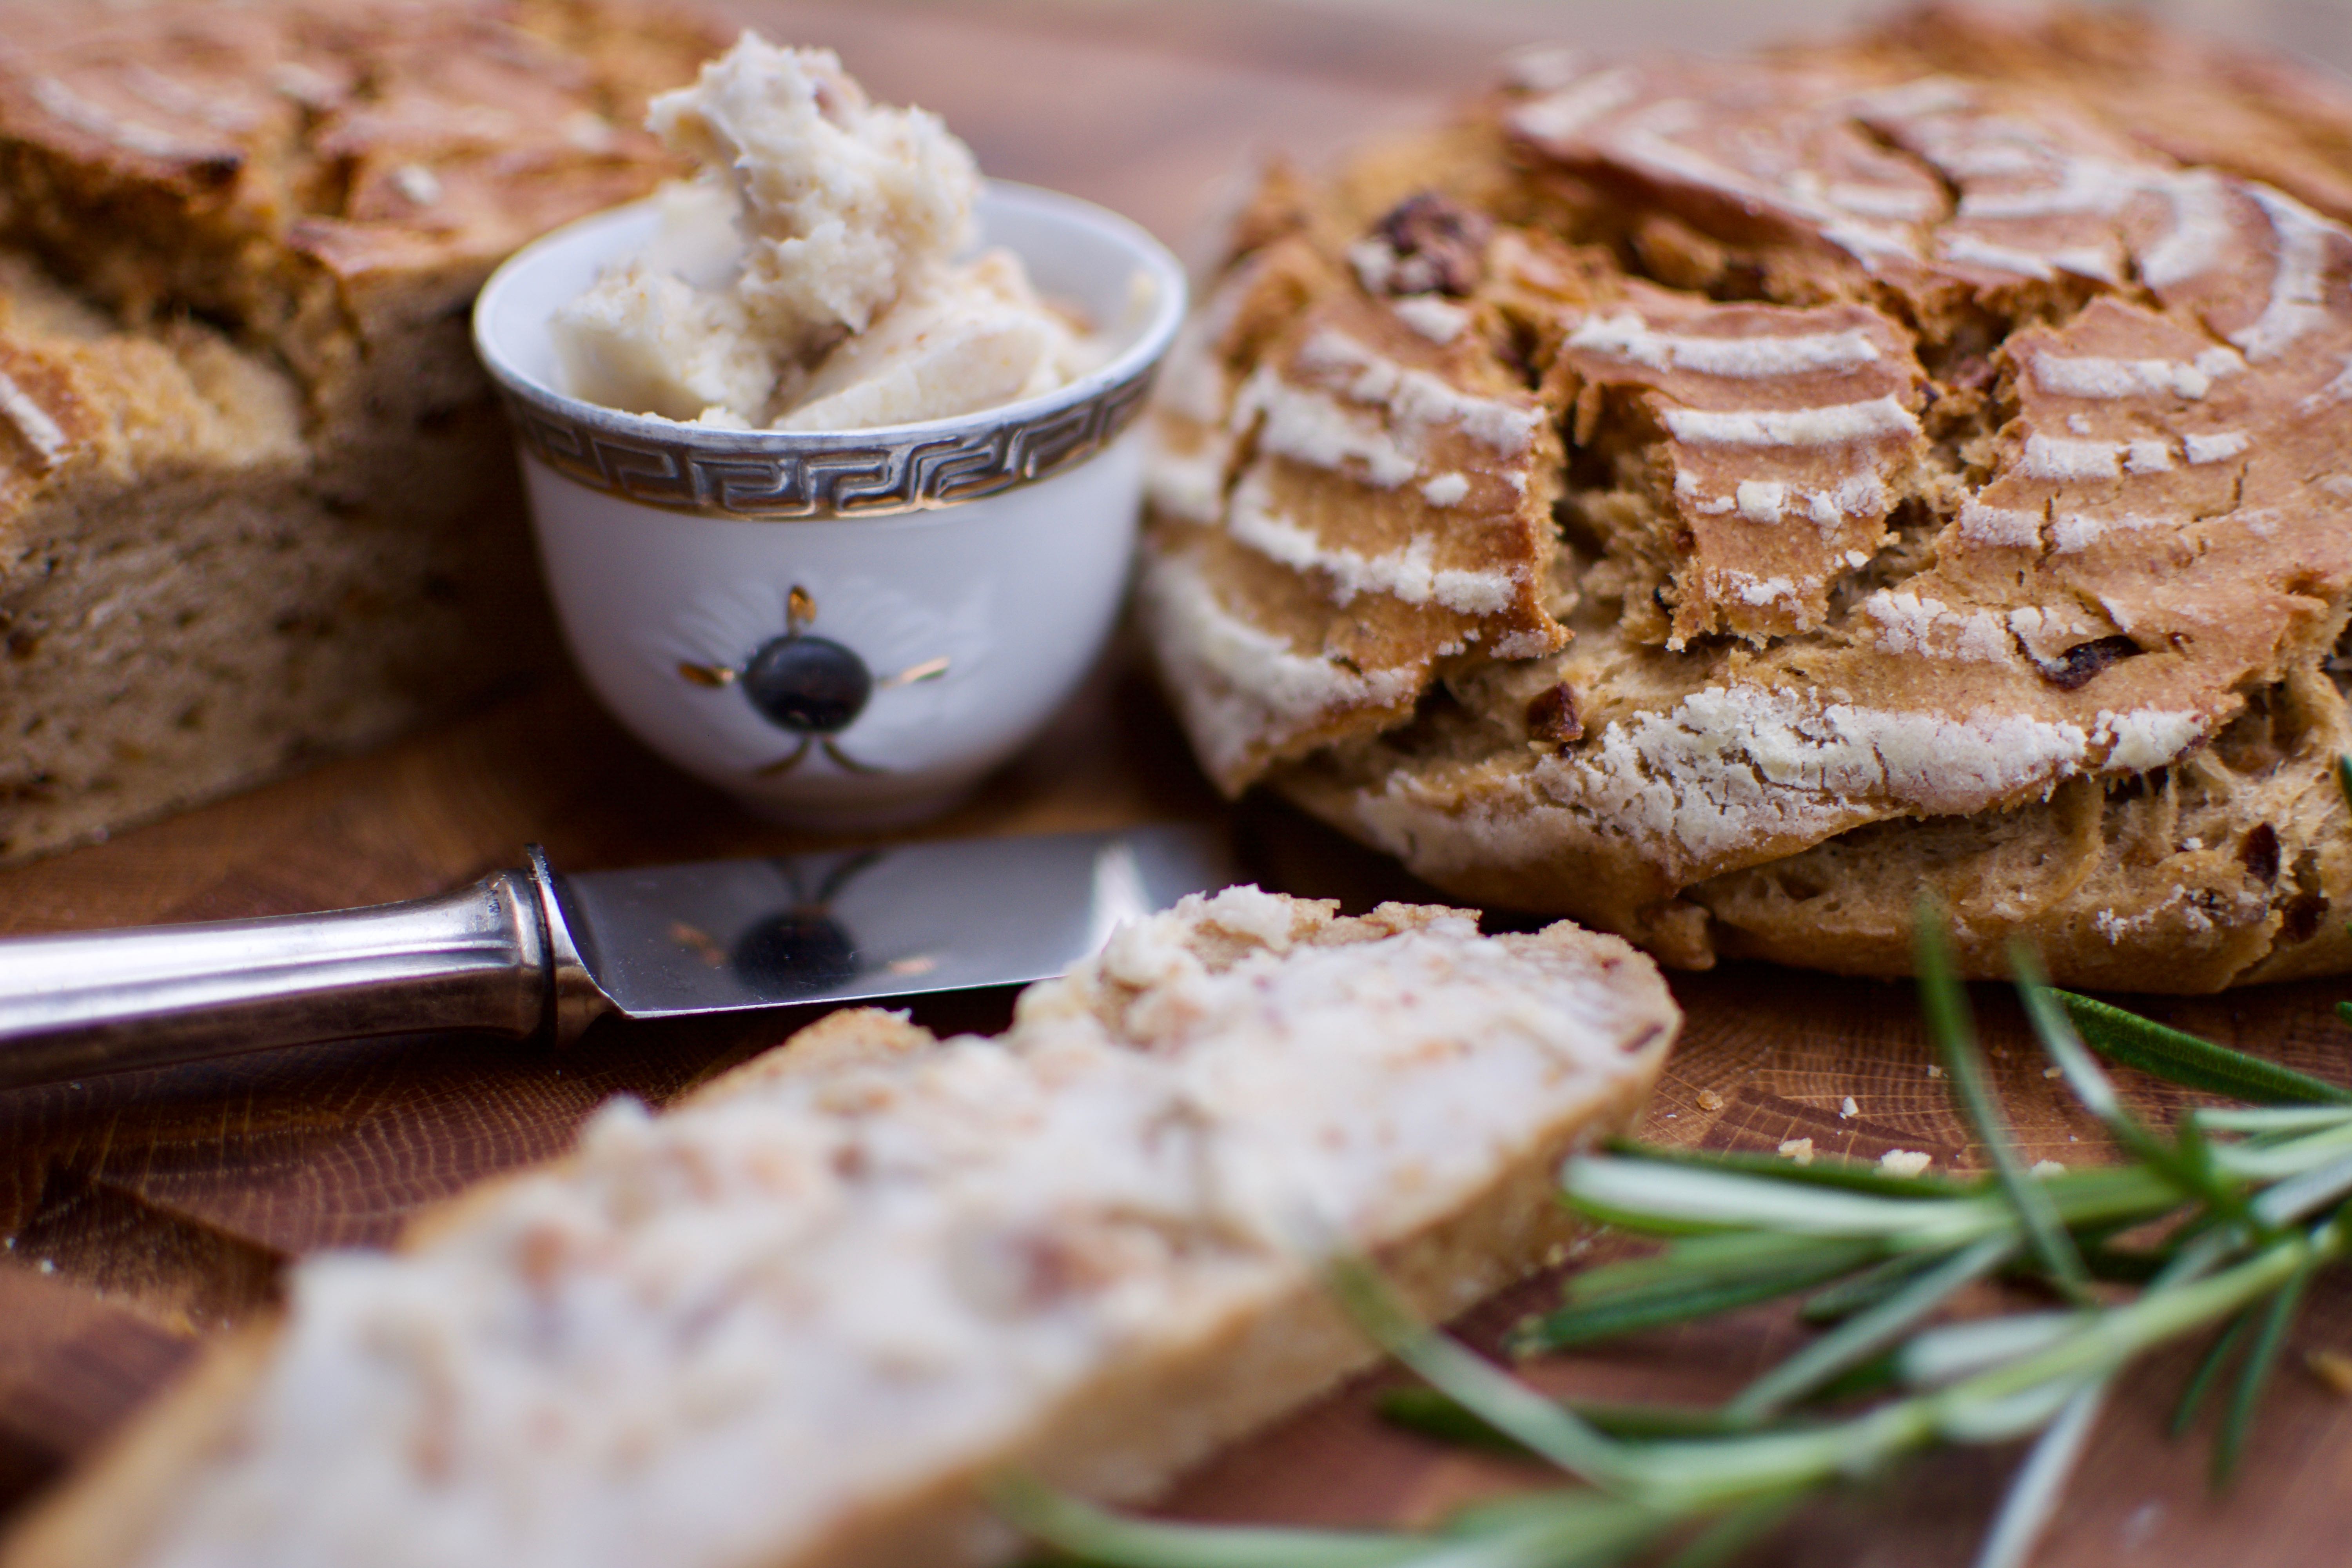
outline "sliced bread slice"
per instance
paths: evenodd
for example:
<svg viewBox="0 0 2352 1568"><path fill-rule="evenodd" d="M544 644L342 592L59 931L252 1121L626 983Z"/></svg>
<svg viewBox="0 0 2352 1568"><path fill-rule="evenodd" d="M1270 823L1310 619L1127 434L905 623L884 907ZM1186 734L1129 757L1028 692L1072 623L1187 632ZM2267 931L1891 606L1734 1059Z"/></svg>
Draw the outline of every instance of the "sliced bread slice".
<svg viewBox="0 0 2352 1568"><path fill-rule="evenodd" d="M398 1253L322 1255L297 1268L282 1322L228 1349L0 1552L5 1568L336 1564L953 1565L1002 1562L1018 1544L987 1503L990 1478L1015 1469L1098 1500L1142 1500L1220 1445L1298 1405L1374 1356L1323 1288L1318 1256L1337 1248L1374 1257L1422 1312L1446 1317L1533 1268L1569 1223L1549 1190L1569 1149L1629 1123L1656 1076L1680 1019L1652 963L1620 941L1560 924L1537 934L1481 937L1471 914L1394 904L1350 920L1320 904L1238 888L1129 927L1078 972L1025 993L1010 1034L939 1041L889 1014L842 1013L658 1116L623 1101L599 1112L567 1161L480 1189L415 1232Z"/></svg>

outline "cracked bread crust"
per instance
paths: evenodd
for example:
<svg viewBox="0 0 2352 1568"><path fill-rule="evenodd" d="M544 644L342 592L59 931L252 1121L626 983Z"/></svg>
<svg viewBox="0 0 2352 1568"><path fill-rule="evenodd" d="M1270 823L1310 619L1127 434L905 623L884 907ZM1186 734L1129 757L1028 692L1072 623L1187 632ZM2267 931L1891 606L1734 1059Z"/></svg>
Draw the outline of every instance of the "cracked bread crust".
<svg viewBox="0 0 2352 1568"><path fill-rule="evenodd" d="M0 237L32 252L130 324L191 313L264 345L301 380L317 418L357 417L354 400L397 396L372 412L403 414L479 396L462 334L394 379L368 365L404 334L465 307L486 271L520 243L565 219L638 195L672 165L638 123L646 96L688 78L717 39L709 27L582 0L289 0L236 8L164 0L115 12L37 5L10 7L0 58Z"/></svg>
<svg viewBox="0 0 2352 1568"><path fill-rule="evenodd" d="M236 7L161 0L134 7L0 5L0 861L41 852L254 781L309 757L371 743L559 657L530 563L507 433L468 344L466 313L478 284L503 255L542 228L649 190L672 166L637 124L647 92L682 81L721 40L695 24L570 0L288 0Z"/></svg>
<svg viewBox="0 0 2352 1568"><path fill-rule="evenodd" d="M1143 592L1156 647L1204 763L1230 793L1262 780L1463 898L1587 919L1689 967L1737 952L1867 974L1905 973L1911 907L1924 890L1952 907L1970 973L2004 973L2009 939L2026 936L2070 984L2193 991L2352 967L2339 908L2352 890L2352 845L2333 763L2352 742L2338 664L2352 594L2352 100L2276 63L2239 58L2116 16L2021 21L1944 7L1845 44L1724 64L1531 54L1456 127L1420 145L1376 151L1327 186L1275 177L1236 231L1236 258L1210 294L1164 409ZM1494 515L1400 504L1440 476L1365 435L1308 450L1279 428L1286 405L1321 395L1373 433L1400 434L1392 405L1299 372L1298 349L1337 321L1364 352L1444 375L1461 395L1534 402L1547 425L1502 479L1545 514L1513 566L1550 620L1475 639L1423 620L1369 666L1349 642ZM1454 211L1444 264L1405 265L1433 203ZM1439 360L1411 341L1452 325Z"/></svg>

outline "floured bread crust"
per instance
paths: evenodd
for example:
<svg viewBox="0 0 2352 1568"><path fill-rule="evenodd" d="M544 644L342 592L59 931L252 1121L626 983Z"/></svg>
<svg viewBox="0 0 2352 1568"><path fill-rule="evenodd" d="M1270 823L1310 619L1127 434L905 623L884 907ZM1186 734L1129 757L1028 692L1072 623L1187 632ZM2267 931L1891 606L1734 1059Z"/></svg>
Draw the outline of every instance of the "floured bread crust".
<svg viewBox="0 0 2352 1568"><path fill-rule="evenodd" d="M1214 1447L1287 1410L1371 1358L1318 1278L1317 1256L1335 1247L1374 1255L1423 1311L1447 1316L1531 1268L1569 1224L1551 1192L1568 1150L1631 1124L1680 1022L1654 966L1620 941L1569 927L1487 940L1461 911L1395 904L1345 920L1333 908L1237 888L1122 929L1097 959L1023 995L1008 1036L940 1041L887 1013L839 1013L654 1118L630 1101L600 1111L568 1161L488 1185L415 1228L397 1255L322 1255L296 1269L283 1321L226 1350L4 1548L5 1568L151 1564L702 1565L959 1564L1005 1561L1019 1544L986 1505L988 1479L1012 1467L1097 1499L1145 1498Z"/></svg>
<svg viewBox="0 0 2352 1568"><path fill-rule="evenodd" d="M2334 760L2352 745L2341 657L2352 574L2352 95L2117 14L2021 21L1937 8L1844 45L1734 62L1586 60L1565 49L1518 56L1506 82L1443 135L1372 152L1325 186L1271 177L1166 380L1143 597L1156 647L1204 766L1229 793L1262 780L1463 897L1594 921L1685 966L1739 952L1864 973L1903 973L1914 901L1930 892L1953 908L1971 973L2005 973L2007 942L2023 935L2069 984L2184 991L2346 968L2352 848ZM1507 411L1536 416L1521 447L1477 448ZM1418 372L1445 385L1403 409L1379 391ZM1460 561L1489 574L1449 600L1441 569Z"/></svg>

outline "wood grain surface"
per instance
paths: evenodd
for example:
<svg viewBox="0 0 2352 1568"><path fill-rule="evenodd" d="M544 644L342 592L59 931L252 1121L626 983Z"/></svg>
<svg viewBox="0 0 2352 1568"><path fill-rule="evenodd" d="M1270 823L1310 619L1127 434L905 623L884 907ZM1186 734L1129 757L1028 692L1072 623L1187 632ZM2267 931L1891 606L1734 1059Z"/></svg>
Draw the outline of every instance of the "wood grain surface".
<svg viewBox="0 0 2352 1568"><path fill-rule="evenodd" d="M37 1493L185 1364L205 1338L271 1301L286 1261L322 1247L382 1245L416 1211L483 1175L561 1151L592 1106L624 1091L659 1103L803 1021L778 1016L702 1025L601 1025L570 1051L430 1036L257 1055L226 1062L0 1095L0 1511ZM995 174L1062 187L1129 211L1185 247L1242 166L1276 148L1313 162L1371 132L1428 120L1509 44L1562 29L1612 45L1698 35L1723 45L1850 6L1727 5L1329 8L1181 4L728 6L778 37L835 44L879 95L941 110ZM0 877L0 934L313 910L426 894L513 862L528 839L575 868L810 848L819 842L752 819L635 747L570 679L549 679L441 730ZM1947 1169L1975 1163L1935 1078L1907 987L1736 966L1673 979L1690 1024L1644 1131L1664 1142L1762 1150L1804 1136L1824 1155L1925 1150ZM2191 1352L2154 1361L2110 1408L2038 1564L2280 1564L2343 1561L2352 1500L2352 1405L2304 1370L2305 1352L2352 1347L2352 1294L2337 1278L2313 1293L2233 1493L2207 1492L2202 1447L2158 1436ZM1021 834L1175 818L1229 820L1264 881L1359 906L1415 890L1400 873L1276 804L1221 805L1193 769L1164 707L1119 647L1040 742L925 835ZM1207 1465L1167 1502L1186 1517L1317 1521L1419 1521L1538 1475L1385 1428L1371 1412L1380 1375ZM1749 1556L1754 1563L1965 1563L2015 1452L1937 1455L1824 1500ZM1769 1310L1537 1364L1544 1386L1606 1397L1700 1398L1728 1392L1795 1340L1790 1322ZM2352 1043L2325 984L2148 1006L2169 1021L2339 1081L2352 1081ZM2095 1125L2064 1104L2007 1000L1981 988L1977 998L2000 1087L2032 1156L2080 1163L2102 1157ZM987 994L924 1003L918 1016L939 1028L1000 1027L1010 1000ZM1472 1314L1465 1331L1485 1339L1558 1289L1549 1278ZM2326 28L2284 0L2232 14L2251 26ZM2143 1080L2129 1089L2161 1121L2181 1099Z"/></svg>

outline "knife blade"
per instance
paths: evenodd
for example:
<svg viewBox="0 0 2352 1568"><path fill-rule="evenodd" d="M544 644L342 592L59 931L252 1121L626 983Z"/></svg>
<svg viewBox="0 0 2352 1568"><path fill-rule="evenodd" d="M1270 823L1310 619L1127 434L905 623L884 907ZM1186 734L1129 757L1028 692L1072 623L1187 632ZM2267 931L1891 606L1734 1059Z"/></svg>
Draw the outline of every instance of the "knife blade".
<svg viewBox="0 0 2352 1568"><path fill-rule="evenodd" d="M1214 835L1180 826L1099 834L935 842L843 853L556 876L555 892L585 966L599 987L626 1016L650 1018L816 1002L847 1002L1026 982L1061 973L1102 945L1118 923L1166 909L1186 893L1225 885L1229 869Z"/></svg>
<svg viewBox="0 0 2352 1568"><path fill-rule="evenodd" d="M0 940L0 1089L316 1041L450 1028L568 1042L597 1017L667 1018L786 1005L856 1002L1030 982L1062 973L1099 948L1118 924L1234 879L1223 835L1206 826L1159 825L1111 832L907 844L842 852L558 875L533 845L528 865L435 898L352 910Z"/></svg>

